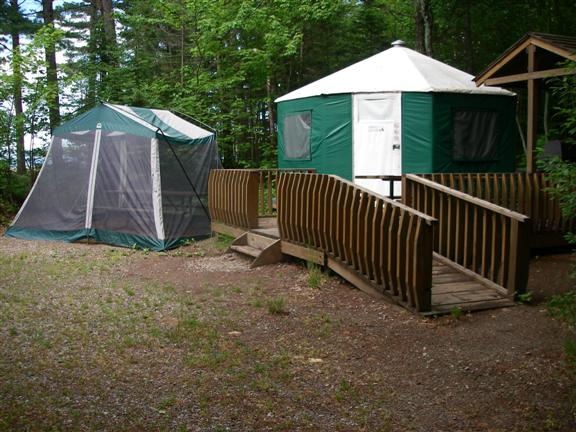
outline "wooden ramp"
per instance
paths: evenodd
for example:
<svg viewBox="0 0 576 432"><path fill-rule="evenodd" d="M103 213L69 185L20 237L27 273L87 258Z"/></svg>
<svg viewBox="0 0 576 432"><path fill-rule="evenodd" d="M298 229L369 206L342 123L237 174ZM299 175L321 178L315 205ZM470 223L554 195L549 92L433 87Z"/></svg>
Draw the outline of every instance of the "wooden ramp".
<svg viewBox="0 0 576 432"><path fill-rule="evenodd" d="M457 308L463 311L470 311L513 306L514 302L509 299L497 290L481 282L477 279L451 266L446 264L435 258L433 263L432 286L432 310L426 314L448 313Z"/></svg>
<svg viewBox="0 0 576 432"><path fill-rule="evenodd" d="M432 308L422 315L436 315L449 313L453 310L458 309L464 312L513 306L514 302L506 297L503 293L452 265L435 256L433 263L432 274ZM276 240L280 239L276 218L259 218L258 227L246 232L234 231L241 244L246 237L258 244L258 239L252 236L263 237ZM306 249L310 252L310 257L318 255L319 251L284 242L282 242L282 254L302 258L307 256ZM245 253L243 247L232 247L232 250L254 257L253 266L268 264L275 260L266 259L262 260L252 252L257 249L248 248L252 253ZM381 292L376 285L367 291L365 283L358 283L358 277L347 278L344 271L342 276L354 285L372 295L376 292ZM218 232L225 232L231 234L230 227L223 228L221 224L213 224L214 230ZM280 260L280 255L274 255L279 258L275 261ZM317 262L322 260L312 259Z"/></svg>

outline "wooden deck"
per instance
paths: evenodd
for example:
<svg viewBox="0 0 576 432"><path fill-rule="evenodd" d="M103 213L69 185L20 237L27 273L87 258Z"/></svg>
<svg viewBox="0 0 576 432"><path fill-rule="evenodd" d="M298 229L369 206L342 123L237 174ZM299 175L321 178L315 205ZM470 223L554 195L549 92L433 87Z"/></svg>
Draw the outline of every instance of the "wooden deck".
<svg viewBox="0 0 576 432"><path fill-rule="evenodd" d="M514 302L508 298L504 293L457 268L444 262L439 257L435 257L433 262L432 279L432 307L430 311L424 313L423 315L436 315L449 313L456 308L462 311L474 311L513 306ZM275 239L280 239L279 231L276 218L272 217L261 218L258 221L258 228L251 229L250 232Z"/></svg>

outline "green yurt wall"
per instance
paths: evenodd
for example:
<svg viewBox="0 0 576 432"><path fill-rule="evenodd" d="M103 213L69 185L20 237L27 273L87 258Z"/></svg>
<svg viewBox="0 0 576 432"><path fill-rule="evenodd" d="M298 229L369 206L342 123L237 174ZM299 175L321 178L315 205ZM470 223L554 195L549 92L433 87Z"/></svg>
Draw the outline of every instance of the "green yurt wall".
<svg viewBox="0 0 576 432"><path fill-rule="evenodd" d="M278 158L279 168L314 168L320 173L334 174L352 181L352 111L351 104L352 98L350 94L343 95L318 96L287 101L278 104ZM299 148L293 149L285 147L286 129L298 129L297 137L291 140L300 143ZM299 126L291 128L296 122Z"/></svg>

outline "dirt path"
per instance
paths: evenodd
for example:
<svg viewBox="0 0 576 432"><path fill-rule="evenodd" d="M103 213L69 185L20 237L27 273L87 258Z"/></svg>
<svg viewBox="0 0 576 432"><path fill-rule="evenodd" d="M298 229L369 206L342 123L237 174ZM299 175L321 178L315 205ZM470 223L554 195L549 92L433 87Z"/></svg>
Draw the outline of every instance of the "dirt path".
<svg viewBox="0 0 576 432"><path fill-rule="evenodd" d="M30 242L0 238L0 430L320 431L572 431L576 429L574 381L564 368L562 347L569 329L547 315L543 304L476 313L457 320L447 317L424 320L398 307L369 297L336 278L324 278L317 289L304 264L286 263L251 270L246 259L223 251L225 246L212 239L162 255L97 245ZM563 275L572 258L540 257L535 265L530 287L536 294L565 289L572 283Z"/></svg>

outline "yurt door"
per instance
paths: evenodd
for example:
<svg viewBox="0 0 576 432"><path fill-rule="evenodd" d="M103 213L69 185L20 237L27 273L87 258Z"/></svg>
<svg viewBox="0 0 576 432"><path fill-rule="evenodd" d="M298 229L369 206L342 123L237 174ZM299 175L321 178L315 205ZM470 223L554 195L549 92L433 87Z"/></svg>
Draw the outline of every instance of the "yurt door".
<svg viewBox="0 0 576 432"><path fill-rule="evenodd" d="M368 179L362 177L377 176L401 176L401 93L382 93L380 94L366 94L354 96L353 154L354 182L384 196L390 196L390 182L378 179ZM393 193L400 196L400 184L396 183Z"/></svg>

